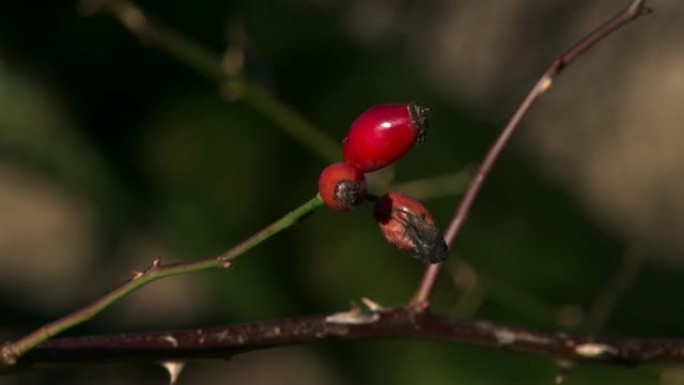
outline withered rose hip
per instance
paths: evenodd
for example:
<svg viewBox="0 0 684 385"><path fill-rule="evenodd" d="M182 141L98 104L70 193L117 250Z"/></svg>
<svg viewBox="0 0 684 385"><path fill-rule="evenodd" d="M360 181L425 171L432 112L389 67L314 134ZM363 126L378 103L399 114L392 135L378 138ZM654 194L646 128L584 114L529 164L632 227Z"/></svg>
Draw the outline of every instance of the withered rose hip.
<svg viewBox="0 0 684 385"><path fill-rule="evenodd" d="M359 170L354 167L344 163L334 163L325 168L322 172L319 178L319 192L325 204L332 209L338 211L346 211L354 208L358 206L364 201L367 191L367 184L364 175Z"/></svg>
<svg viewBox="0 0 684 385"><path fill-rule="evenodd" d="M354 166L364 173L382 168L396 161L408 152L414 144L426 139L427 115L428 110L417 103L413 102L408 104L385 104L374 106L360 115L353 123L343 144L343 158L346 163Z"/></svg>
<svg viewBox="0 0 684 385"><path fill-rule="evenodd" d="M382 196L376 201L374 209L374 216L379 225L381 230L387 241L401 251L410 255L426 264L440 263L446 260L448 252L447 247L441 232L438 228L434 219L427 209L417 201L405 195L393 192Z"/></svg>

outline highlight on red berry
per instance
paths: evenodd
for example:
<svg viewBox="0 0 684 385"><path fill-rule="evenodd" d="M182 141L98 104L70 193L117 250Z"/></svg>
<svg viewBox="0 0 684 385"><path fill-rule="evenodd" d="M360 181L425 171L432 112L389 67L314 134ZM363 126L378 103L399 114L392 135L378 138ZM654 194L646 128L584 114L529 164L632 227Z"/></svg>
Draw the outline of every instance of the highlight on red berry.
<svg viewBox="0 0 684 385"><path fill-rule="evenodd" d="M373 214L380 227L380 229L387 241L401 251L408 254L426 264L432 264L444 262L448 254L448 249L441 232L438 228L434 219L428 210L420 203L411 197L393 192L382 196L376 201Z"/></svg>
<svg viewBox="0 0 684 385"><path fill-rule="evenodd" d="M334 163L325 168L322 172L319 178L319 192L325 204L332 209L338 211L347 211L360 205L365 199L367 191L367 184L363 173L353 166L343 163Z"/></svg>
<svg viewBox="0 0 684 385"><path fill-rule="evenodd" d="M422 141L426 138L427 114L429 110L414 102L413 102L408 104L385 104L374 106L360 115L352 124L343 145L343 157L345 162L359 169L364 173L380 169L396 161L408 152L415 143Z"/></svg>

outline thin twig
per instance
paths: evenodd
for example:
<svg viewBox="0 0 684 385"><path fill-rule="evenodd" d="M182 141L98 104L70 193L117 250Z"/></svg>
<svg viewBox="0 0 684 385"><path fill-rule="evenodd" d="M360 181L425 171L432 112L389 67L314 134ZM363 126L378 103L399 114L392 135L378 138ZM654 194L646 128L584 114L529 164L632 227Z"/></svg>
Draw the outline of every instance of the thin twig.
<svg viewBox="0 0 684 385"><path fill-rule="evenodd" d="M412 307L398 307L373 311L356 309L342 313L308 316L212 328L51 339L45 342L21 358L14 367L0 368L0 374L9 374L19 370L38 369L63 365L74 366L89 366L103 364L178 361L206 358L225 359L241 353L268 348L331 340L355 340L384 338L388 337L434 339L447 342L477 345L517 352L530 353L552 358L626 365L653 363L684 363L684 339L608 338L545 332L497 324L489 321L464 319L424 312L417 314Z"/></svg>
<svg viewBox="0 0 684 385"><path fill-rule="evenodd" d="M158 48L198 73L231 89L239 91L240 99L273 121L277 126L307 149L325 161L338 161L340 154L340 145L334 142L298 113L265 90L236 74L229 73L217 56L197 42L182 35L145 13L136 5L126 0L84 0L81 6L85 13L92 13L99 10L105 11L117 20L142 43Z"/></svg>
<svg viewBox="0 0 684 385"><path fill-rule="evenodd" d="M492 146L472 179L452 218L449 226L444 235L447 244L451 249L455 238L460 231L485 180L513 133L536 100L543 94L550 89L555 78L578 57L594 45L605 38L612 32L631 21L641 16L648 14L652 11L644 5L645 0L635 0L627 7L583 38L560 57L554 60L549 67L537 81L531 90L517 109ZM435 281L440 270L442 264L435 264L427 267L422 280L410 303L416 304L427 302L431 294Z"/></svg>
<svg viewBox="0 0 684 385"><path fill-rule="evenodd" d="M155 260L150 266L143 271L134 273L134 276L115 289L86 306L74 312L43 326L14 342L10 342L0 345L0 368L14 364L18 358L40 343L72 327L88 320L122 298L147 284L159 279L175 275L215 268L226 268L230 267L234 259L279 232L295 224L323 203L318 195L307 202L266 227L249 238L218 256L201 260L163 265L159 259Z"/></svg>

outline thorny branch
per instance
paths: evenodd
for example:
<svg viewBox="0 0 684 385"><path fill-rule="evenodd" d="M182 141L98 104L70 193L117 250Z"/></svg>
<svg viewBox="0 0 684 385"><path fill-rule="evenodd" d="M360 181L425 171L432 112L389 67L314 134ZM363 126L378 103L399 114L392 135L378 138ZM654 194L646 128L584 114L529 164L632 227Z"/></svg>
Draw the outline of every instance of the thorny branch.
<svg viewBox="0 0 684 385"><path fill-rule="evenodd" d="M553 61L549 67L537 81L524 100L519 106L490 149L471 180L453 216L449 226L444 235L446 244L451 249L456 238L467 218L475 200L484 182L513 133L536 100L543 94L550 89L556 76L557 76L578 57L611 33L631 21L641 16L651 13L651 9L645 6L645 0L635 0L628 6L583 38L562 55ZM438 274L441 268L441 264L435 264L427 267L422 280L411 302L416 305L428 301Z"/></svg>
<svg viewBox="0 0 684 385"><path fill-rule="evenodd" d="M6 367L0 374L7 374L20 370L38 369L67 364L71 366L122 363L158 362L210 358L228 358L241 353L268 348L332 340L356 340L382 338L421 338L490 347L572 361L589 361L623 365L672 362L684 362L684 339L601 338L558 333L549 333L498 324L487 321L463 319L427 312L417 313L410 306L384 309L364 310L355 308L348 312L309 316L221 327L162 332L138 333L52 339L43 343L21 358L14 367Z"/></svg>

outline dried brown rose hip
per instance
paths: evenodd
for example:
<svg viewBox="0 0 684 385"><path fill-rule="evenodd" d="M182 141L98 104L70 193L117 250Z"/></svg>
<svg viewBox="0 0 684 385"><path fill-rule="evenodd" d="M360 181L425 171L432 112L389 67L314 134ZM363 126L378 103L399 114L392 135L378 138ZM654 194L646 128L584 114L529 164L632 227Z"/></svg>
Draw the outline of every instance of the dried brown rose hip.
<svg viewBox="0 0 684 385"><path fill-rule="evenodd" d="M446 260L448 253L448 249L441 232L438 228L434 219L427 209L417 201L405 195L393 192L379 197L374 206L374 216L379 225L381 230L387 241L403 252L408 254L426 264L440 263Z"/></svg>

